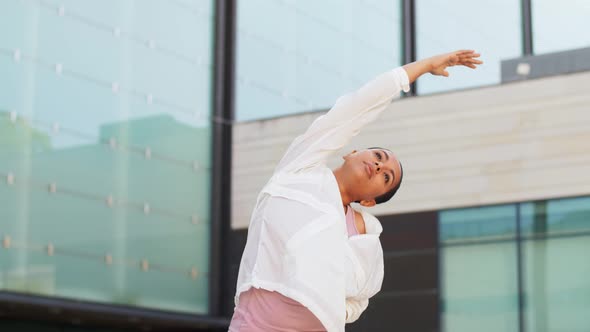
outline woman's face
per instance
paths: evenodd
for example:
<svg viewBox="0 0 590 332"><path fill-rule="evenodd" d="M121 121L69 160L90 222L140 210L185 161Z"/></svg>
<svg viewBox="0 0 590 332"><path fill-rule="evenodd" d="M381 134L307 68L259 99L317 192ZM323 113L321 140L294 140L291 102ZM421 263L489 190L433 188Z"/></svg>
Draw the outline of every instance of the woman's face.
<svg viewBox="0 0 590 332"><path fill-rule="evenodd" d="M390 150L379 149L368 149L360 151L355 151L343 157L344 161L343 168L346 172L346 176L349 188L349 194L359 200L368 202L373 201L375 198L388 192L396 186L400 180L401 170L400 163ZM374 202L367 204L374 205Z"/></svg>

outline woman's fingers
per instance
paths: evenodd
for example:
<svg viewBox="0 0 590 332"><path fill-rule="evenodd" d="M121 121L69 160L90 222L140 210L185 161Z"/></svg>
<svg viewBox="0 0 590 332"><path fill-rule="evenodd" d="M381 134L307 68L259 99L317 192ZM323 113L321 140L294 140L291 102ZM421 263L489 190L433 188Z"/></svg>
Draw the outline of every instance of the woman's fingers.
<svg viewBox="0 0 590 332"><path fill-rule="evenodd" d="M475 53L470 53L468 54L463 54L459 59L459 64L470 67L471 68L476 68L475 64L476 65L484 64L482 63L484 62L476 58L481 54Z"/></svg>
<svg viewBox="0 0 590 332"><path fill-rule="evenodd" d="M459 62L463 63L480 64L484 63L483 62L483 61L477 59L467 58L465 59L461 59L461 61Z"/></svg>
<svg viewBox="0 0 590 332"><path fill-rule="evenodd" d="M479 55L481 54L473 52L458 54L456 55L460 57L461 58L476 58L481 56Z"/></svg>
<svg viewBox="0 0 590 332"><path fill-rule="evenodd" d="M459 55L470 54L476 52L473 50L459 50L454 52L455 55Z"/></svg>
<svg viewBox="0 0 590 332"><path fill-rule="evenodd" d="M477 68L476 64L477 65L481 63L480 62L466 61L464 62L462 62L461 65L466 66L473 69Z"/></svg>
<svg viewBox="0 0 590 332"><path fill-rule="evenodd" d="M480 54L475 53L473 54L469 54L462 56L465 58L470 58L475 59L480 57Z"/></svg>
<svg viewBox="0 0 590 332"><path fill-rule="evenodd" d="M467 59L464 63L468 64L472 64L477 65L483 64L483 61L475 59Z"/></svg>
<svg viewBox="0 0 590 332"><path fill-rule="evenodd" d="M459 50L454 52L448 53L444 55L437 56L434 64L435 68L431 73L437 75L448 77L451 74L445 69L449 67L461 65L472 69L476 69L478 64L479 65L484 62L478 59L477 58L481 55L473 50Z"/></svg>
<svg viewBox="0 0 590 332"><path fill-rule="evenodd" d="M456 61L449 61L449 65L460 65L475 69L478 67L476 65L484 64L482 63L484 62L476 58L480 56L479 52L478 54L473 51L462 51L458 54L456 54Z"/></svg>

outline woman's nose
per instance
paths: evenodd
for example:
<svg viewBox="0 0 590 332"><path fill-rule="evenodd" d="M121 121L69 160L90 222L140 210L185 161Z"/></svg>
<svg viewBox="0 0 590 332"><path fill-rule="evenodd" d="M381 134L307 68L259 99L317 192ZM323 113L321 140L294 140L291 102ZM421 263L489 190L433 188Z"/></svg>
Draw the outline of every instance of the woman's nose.
<svg viewBox="0 0 590 332"><path fill-rule="evenodd" d="M382 167L382 166L381 162L377 162L376 160L375 164L377 173L378 172L381 171Z"/></svg>

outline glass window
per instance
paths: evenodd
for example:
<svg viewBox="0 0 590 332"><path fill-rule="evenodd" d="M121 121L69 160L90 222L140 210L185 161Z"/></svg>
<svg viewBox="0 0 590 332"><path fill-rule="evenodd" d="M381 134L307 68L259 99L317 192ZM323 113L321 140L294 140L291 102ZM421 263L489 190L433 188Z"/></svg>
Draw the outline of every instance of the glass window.
<svg viewBox="0 0 590 332"><path fill-rule="evenodd" d="M421 78L417 85L418 93L425 94L480 86L501 83L501 70L500 61L504 59L513 58L521 55L521 33L520 0L505 0L478 2L476 10L473 6L473 1L465 0L416 0L416 41L417 55L419 59L454 50L467 48L476 50L482 54L481 58L485 63L475 71L469 68L449 68L451 78L428 76Z"/></svg>
<svg viewBox="0 0 590 332"><path fill-rule="evenodd" d="M499 206L442 211L439 215L441 270L441 297L443 305L442 324L444 331L454 332L469 331L518 331L518 300L516 243L512 241L515 237L516 209L514 205Z"/></svg>
<svg viewBox="0 0 590 332"><path fill-rule="evenodd" d="M532 6L533 42L534 52L538 54L578 48L590 47L590 29L590 2L586 0L565 0L561 1L545 0L532 0Z"/></svg>
<svg viewBox="0 0 590 332"><path fill-rule="evenodd" d="M48 0L43 1L12 1L3 3L0 19L7 28L0 30L0 71L2 75L0 94L0 208L0 289L27 293L206 314L208 302L210 155L211 64L213 23L213 1L108 1Z"/></svg>
<svg viewBox="0 0 590 332"><path fill-rule="evenodd" d="M577 198L558 199L549 201L542 201L531 203L521 204L521 216L522 232L524 237L528 237L537 235L540 236L552 235L550 236L579 234L577 233L590 232L590 220L588 214L590 210L583 207L590 207L590 197L581 197Z"/></svg>
<svg viewBox="0 0 590 332"><path fill-rule="evenodd" d="M516 211L513 205L501 205L503 206L480 207L450 210L446 210L440 214L440 236L441 242L445 244L462 243L470 241L480 242L484 240L514 239L516 232Z"/></svg>
<svg viewBox="0 0 590 332"><path fill-rule="evenodd" d="M326 1L304 0L300 1L286 0L243 0L238 2L236 109L236 118L240 121L281 116L301 112L330 108L339 96L360 87L374 76L401 64L401 34L400 1L380 0L332 0Z"/></svg>
<svg viewBox="0 0 590 332"><path fill-rule="evenodd" d="M560 330L579 331L585 330L589 325L588 314L590 310L590 261L587 254L590 250L590 197L584 197L523 204L521 211L525 238L523 242L524 288L527 304L525 313L527 329L531 331L556 331Z"/></svg>

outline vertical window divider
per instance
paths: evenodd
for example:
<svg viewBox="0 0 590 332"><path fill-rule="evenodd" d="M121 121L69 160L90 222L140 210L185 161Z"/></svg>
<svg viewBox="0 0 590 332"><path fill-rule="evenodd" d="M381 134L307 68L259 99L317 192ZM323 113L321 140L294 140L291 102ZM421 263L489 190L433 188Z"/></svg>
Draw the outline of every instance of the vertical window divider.
<svg viewBox="0 0 590 332"><path fill-rule="evenodd" d="M232 125L234 118L234 88L235 76L236 20L237 0L217 0L215 4L215 24L213 56L214 62L214 69L212 73L213 89L212 93L213 117L222 121L212 121L212 136L211 155L212 159L210 201L210 212L211 216L210 229L210 255L209 266L210 270L208 312L210 316L217 316L223 313L224 300L234 298L226 286L230 272L227 266L229 247L228 242L222 240L228 236L230 227L231 205Z"/></svg>
<svg viewBox="0 0 590 332"><path fill-rule="evenodd" d="M403 51L402 61L402 65L416 61L416 40L415 29L416 25L415 18L415 0L402 0L402 47ZM410 87L410 91L405 95L410 96L415 96L417 93L417 84L415 81Z"/></svg>
<svg viewBox="0 0 590 332"><path fill-rule="evenodd" d="M521 0L521 13L522 35L522 50L524 56L528 56L533 54L533 42L532 18L532 7L531 0Z"/></svg>
<svg viewBox="0 0 590 332"><path fill-rule="evenodd" d="M516 209L516 248L517 278L517 291L518 313L518 324L520 332L525 332L524 309L525 309L524 286L523 265L522 252L523 254L522 243L521 214L521 203L516 203L515 207Z"/></svg>

